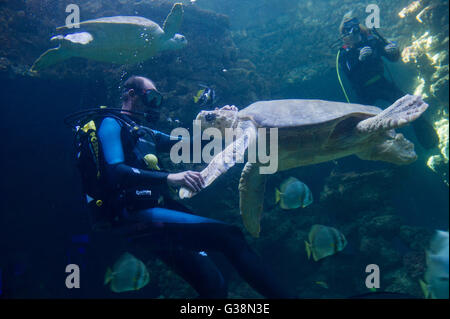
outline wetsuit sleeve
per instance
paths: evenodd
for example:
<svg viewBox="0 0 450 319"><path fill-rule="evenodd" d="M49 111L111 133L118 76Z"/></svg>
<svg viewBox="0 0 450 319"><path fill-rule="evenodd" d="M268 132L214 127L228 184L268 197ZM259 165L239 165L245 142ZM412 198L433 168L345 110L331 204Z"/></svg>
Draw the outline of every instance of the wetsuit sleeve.
<svg viewBox="0 0 450 319"><path fill-rule="evenodd" d="M185 139L184 139L180 136L172 136L171 140L171 136L156 130L152 130L156 146L158 152L164 152L169 153L172 147L172 146L182 140L187 140ZM194 140L192 136L189 139L190 151L192 155L194 151ZM202 149L206 144L210 142L209 140L205 141L206 140L201 140L200 143Z"/></svg>
<svg viewBox="0 0 450 319"><path fill-rule="evenodd" d="M109 182L116 188L129 188L147 186L163 187L167 186L167 177L169 173L157 171L148 171L129 166L124 163L125 158L121 138L121 127L115 119L111 118L105 118L102 123L99 130L98 135L105 159L105 173Z"/></svg>
<svg viewBox="0 0 450 319"><path fill-rule="evenodd" d="M153 132L153 136L156 146L156 150L159 152L163 152L168 153L172 147L174 145L180 141L182 137L175 137L177 138L171 140L171 136L156 130L152 130Z"/></svg>

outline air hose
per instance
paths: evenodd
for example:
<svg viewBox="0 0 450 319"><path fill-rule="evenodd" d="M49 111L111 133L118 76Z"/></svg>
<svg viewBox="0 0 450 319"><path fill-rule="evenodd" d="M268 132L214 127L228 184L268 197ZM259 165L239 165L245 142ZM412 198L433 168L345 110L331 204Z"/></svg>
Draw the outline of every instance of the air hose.
<svg viewBox="0 0 450 319"><path fill-rule="evenodd" d="M340 75L339 68L339 61L340 51L339 49L336 58L336 66L337 76L342 90L348 103L350 103L350 102L345 89L342 82Z"/></svg>

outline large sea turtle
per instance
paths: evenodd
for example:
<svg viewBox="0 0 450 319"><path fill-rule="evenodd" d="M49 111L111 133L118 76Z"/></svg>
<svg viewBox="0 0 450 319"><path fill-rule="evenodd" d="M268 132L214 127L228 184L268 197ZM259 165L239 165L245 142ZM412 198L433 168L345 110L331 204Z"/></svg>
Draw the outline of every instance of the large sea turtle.
<svg viewBox="0 0 450 319"><path fill-rule="evenodd" d="M418 96L406 95L384 110L374 106L315 100L302 100L296 99L261 101L254 103L240 111L235 106L228 106L211 111L201 111L196 118L201 121L201 128L217 127L223 132L225 128L239 128L240 135L219 154L215 156L209 164L201 173L207 186L234 165L235 161L243 160L245 151L251 143L257 141L257 128L278 128L278 171L324 162L354 154L365 160L377 160L400 164L408 164L414 162L417 156L414 150L414 145L401 134L397 134L394 130L417 119L429 106ZM258 237L260 232L260 221L263 205L266 175L260 174L261 163L248 161L243 169L239 185L240 195L240 208L244 226L253 236ZM189 198L195 194L182 187L179 194L181 198Z"/></svg>
<svg viewBox="0 0 450 319"><path fill-rule="evenodd" d="M181 49L188 43L184 36L176 33L180 27L183 15L183 6L179 3L175 3L165 21L162 29L158 24L146 18L135 16L121 16L107 17L81 22L80 29L69 29L65 26L56 29L71 32L64 35L53 36L50 40L59 43L58 47L50 49L41 55L31 67L30 71L36 72L72 57L81 57L103 62L108 62L120 64L135 63L143 61L155 55L159 52L164 50Z"/></svg>

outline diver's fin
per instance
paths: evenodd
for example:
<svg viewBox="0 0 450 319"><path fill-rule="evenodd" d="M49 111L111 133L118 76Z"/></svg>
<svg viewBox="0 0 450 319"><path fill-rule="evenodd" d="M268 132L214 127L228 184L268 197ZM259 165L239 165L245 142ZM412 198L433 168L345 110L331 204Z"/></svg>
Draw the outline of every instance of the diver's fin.
<svg viewBox="0 0 450 319"><path fill-rule="evenodd" d="M32 73L36 73L44 69L68 59L72 56L71 55L68 51L61 48L61 46L56 47L58 48L53 48L48 50L41 55L34 63L30 69L29 71Z"/></svg>
<svg viewBox="0 0 450 319"><path fill-rule="evenodd" d="M104 281L104 285L108 284L112 279L113 278L113 274L112 269L108 267L105 275Z"/></svg>
<svg viewBox="0 0 450 319"><path fill-rule="evenodd" d="M276 187L275 192L275 203L278 203L280 201L281 197L281 193Z"/></svg>
<svg viewBox="0 0 450 319"><path fill-rule="evenodd" d="M307 241L303 241L305 242L305 248L307 255L308 260L310 260L311 256L311 249L310 245Z"/></svg>
<svg viewBox="0 0 450 319"><path fill-rule="evenodd" d="M356 128L361 133L372 133L376 131L385 131L401 127L415 120L428 108L428 104L425 103L420 96L406 95L399 99L389 107L373 117L371 117L358 123Z"/></svg>
<svg viewBox="0 0 450 319"><path fill-rule="evenodd" d="M422 117L417 120L418 121L413 122L413 128L416 136L419 142L424 149L429 150L434 148L438 146L439 142L439 138L434 128L426 119Z"/></svg>
<svg viewBox="0 0 450 319"><path fill-rule="evenodd" d="M180 28L182 21L183 16L183 12L184 12L182 3L175 3L172 8L163 25L164 34L164 38L166 39L170 39L171 38L177 33Z"/></svg>

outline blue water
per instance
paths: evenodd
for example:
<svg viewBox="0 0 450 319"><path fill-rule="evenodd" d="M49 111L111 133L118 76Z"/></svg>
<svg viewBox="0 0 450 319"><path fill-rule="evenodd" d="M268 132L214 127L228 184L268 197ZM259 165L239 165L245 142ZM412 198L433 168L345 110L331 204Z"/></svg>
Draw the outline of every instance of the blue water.
<svg viewBox="0 0 450 319"><path fill-rule="evenodd" d="M1 123L3 176L0 182L3 198L0 219L0 297L5 298L190 298L197 296L195 291L146 250L137 254L150 268L151 283L140 291L114 295L103 283L105 272L129 247L124 239L92 232L74 156L73 133L62 121L70 113L102 105L120 107L120 85L129 75L136 74L152 78L164 97L162 118L153 128L169 133L175 127L167 118L177 119L182 127L191 128L192 121L201 108L192 101L202 82L213 86L219 99L216 106L235 105L241 109L258 100L291 99L317 99L346 102L336 75L335 60L338 47L330 48L330 43L337 39L340 19L347 10L354 7L363 17L366 1L246 0L212 0L184 1L184 18L180 31L189 41L188 47L178 51L166 51L138 64L118 65L75 58L54 66L34 77L26 72L38 56L55 45L48 40L58 33L54 28L64 24L67 14L64 9L71 1L18 1L0 2L0 30L2 45L0 52L0 95L2 99ZM278 173L267 179L261 238L253 239L242 225L239 209L238 183L243 165L238 164L203 192L185 204L198 215L221 220L239 226L249 243L280 276L294 285L299 298L341 298L366 292L364 267L369 263L379 263L382 268L382 288L421 297L418 277L404 261L408 254L425 252L427 236L423 234L437 229L449 230L449 192L441 172L435 173L427 167L426 161L433 153L421 147L411 126L398 129L414 144L419 159L411 165L399 167L388 163L363 161L355 156ZM81 20L116 15L137 15L147 17L162 26L174 1L118 1L80 0ZM408 23L398 18L398 12L411 1L377 1L382 12L381 29L386 37L394 39L403 46L410 44L412 35L419 36L427 29L439 37L448 37L448 25L419 25L413 17ZM316 263L307 260L304 245L312 224L325 224L339 228L350 242L346 251ZM274 202L275 188L292 175L308 185L314 195L314 203L306 209L283 211ZM250 288L223 256L215 252L205 252L217 264L230 284L230 296L236 298L261 298ZM413 93L419 69L412 64L386 62L395 82L405 92ZM82 287L78 290L66 290L64 269L68 263L79 263L83 273ZM448 111L448 97L428 98L427 118L436 119L437 110ZM371 234L365 227L376 223L376 217L393 215L399 218L399 226L381 225L378 234ZM189 169L200 170L203 166L167 166L175 172ZM351 101L356 101L356 96L345 76L343 81ZM333 176L342 176L342 185L333 185ZM378 178L388 171L394 178L386 181ZM365 173L379 174L363 183ZM318 287L317 281L327 282L329 289ZM340 187L348 187L350 191L339 196ZM329 190L332 200L322 198ZM376 106L385 107L391 103L379 102ZM418 257L418 268L425 266ZM359 174L360 178L344 179ZM448 174L448 162L443 171Z"/></svg>

